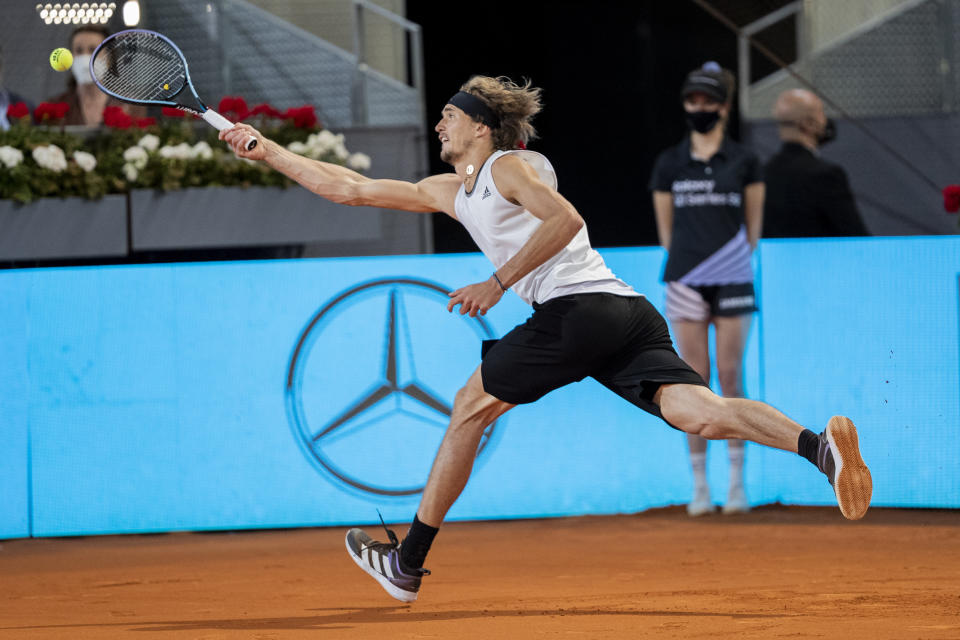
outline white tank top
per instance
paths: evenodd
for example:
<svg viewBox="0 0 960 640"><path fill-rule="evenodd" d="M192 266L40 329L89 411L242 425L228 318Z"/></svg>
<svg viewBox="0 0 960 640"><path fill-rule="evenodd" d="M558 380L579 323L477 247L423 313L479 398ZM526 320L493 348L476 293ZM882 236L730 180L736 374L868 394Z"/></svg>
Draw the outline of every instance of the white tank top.
<svg viewBox="0 0 960 640"><path fill-rule="evenodd" d="M527 150L495 151L480 169L472 192L468 194L462 184L458 191L455 202L455 213L485 256L498 268L514 256L543 222L521 206L511 203L499 193L492 176L492 165L505 153L515 153L535 169L544 183L556 190L557 184L555 170L544 155ZM590 244L585 225L562 250L525 276L510 288L528 304L545 302L552 298L571 294L600 292L626 296L640 295L624 282L617 278Z"/></svg>

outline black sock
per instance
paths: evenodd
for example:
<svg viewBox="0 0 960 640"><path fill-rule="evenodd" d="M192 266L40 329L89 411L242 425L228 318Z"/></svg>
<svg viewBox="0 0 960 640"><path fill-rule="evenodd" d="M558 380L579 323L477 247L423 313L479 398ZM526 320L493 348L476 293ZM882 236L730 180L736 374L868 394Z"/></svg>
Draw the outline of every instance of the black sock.
<svg viewBox="0 0 960 640"><path fill-rule="evenodd" d="M819 436L809 429L804 429L800 434L798 440L798 454L807 459L813 464L819 468L818 459L818 452L820 444Z"/></svg>
<svg viewBox="0 0 960 640"><path fill-rule="evenodd" d="M428 552L439 529L423 524L416 515L401 546L400 551L400 559L403 566L409 569L418 569L422 568Z"/></svg>

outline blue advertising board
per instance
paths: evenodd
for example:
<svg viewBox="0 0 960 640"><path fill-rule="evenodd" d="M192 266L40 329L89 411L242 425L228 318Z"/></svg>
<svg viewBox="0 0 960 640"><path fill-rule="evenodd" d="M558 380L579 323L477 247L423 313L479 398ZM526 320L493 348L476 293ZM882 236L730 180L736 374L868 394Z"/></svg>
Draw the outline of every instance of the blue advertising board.
<svg viewBox="0 0 960 640"><path fill-rule="evenodd" d="M6 391L2 415L0 537L330 525L377 521L377 508L388 521L409 521L447 423L454 396L479 363L482 340L503 335L531 311L512 293L481 319L446 313L446 291L487 278L492 268L480 254L461 255L39 269L0 272L0 289L7 311L0 316L0 379ZM861 430L865 457L875 472L875 506L960 507L960 451L946 439L960 424L958 281L960 239L918 238L763 242L758 256L760 308L746 356L747 390L818 432L834 413L850 414ZM451 520L632 512L687 501L691 488L684 436L588 379L508 412L485 432L470 483L449 514ZM792 454L750 446L747 455L747 490L752 503L831 504L831 488L809 463ZM661 249L645 248L602 251L612 270L662 308ZM716 493L726 490L725 446L712 445L708 465Z"/></svg>

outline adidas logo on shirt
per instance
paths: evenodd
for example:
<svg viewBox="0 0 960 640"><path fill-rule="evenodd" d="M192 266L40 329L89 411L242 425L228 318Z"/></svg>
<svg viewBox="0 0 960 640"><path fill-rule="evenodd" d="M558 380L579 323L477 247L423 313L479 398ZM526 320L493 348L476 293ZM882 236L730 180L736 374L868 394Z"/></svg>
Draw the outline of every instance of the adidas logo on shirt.
<svg viewBox="0 0 960 640"><path fill-rule="evenodd" d="M481 197L481 200L485 199L490 196L492 195L492 194L487 186L485 186L484 191Z"/></svg>

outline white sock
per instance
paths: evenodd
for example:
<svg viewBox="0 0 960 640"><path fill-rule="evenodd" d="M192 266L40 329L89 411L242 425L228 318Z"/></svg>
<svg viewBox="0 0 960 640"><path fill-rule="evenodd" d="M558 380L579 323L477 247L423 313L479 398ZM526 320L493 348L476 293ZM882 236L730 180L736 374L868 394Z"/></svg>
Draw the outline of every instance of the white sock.
<svg viewBox="0 0 960 640"><path fill-rule="evenodd" d="M695 491L706 489L708 485L706 475L706 453L691 453L690 458L694 481L694 487Z"/></svg>
<svg viewBox="0 0 960 640"><path fill-rule="evenodd" d="M730 472L730 488L743 487L743 469L745 454L745 447L743 441L728 441L728 453Z"/></svg>

